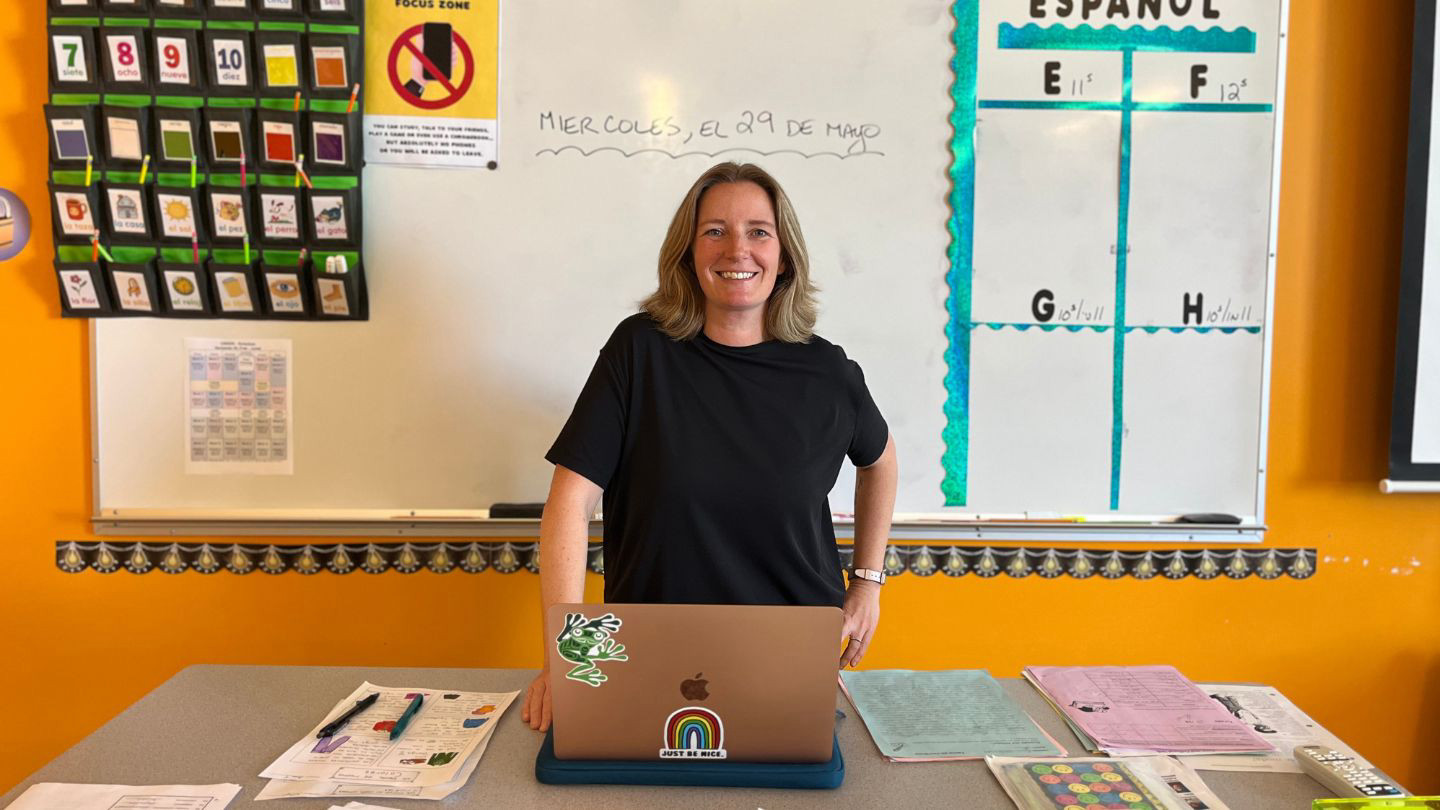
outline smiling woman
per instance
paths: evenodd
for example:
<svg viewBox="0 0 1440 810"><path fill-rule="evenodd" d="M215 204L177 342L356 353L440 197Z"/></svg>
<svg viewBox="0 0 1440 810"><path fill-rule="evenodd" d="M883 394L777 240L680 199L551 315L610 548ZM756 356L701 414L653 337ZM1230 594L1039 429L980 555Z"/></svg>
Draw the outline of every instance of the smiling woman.
<svg viewBox="0 0 1440 810"><path fill-rule="evenodd" d="M876 628L883 560L897 481L894 445L857 364L839 347L814 334L816 308L806 248L794 210L779 184L759 166L723 163L709 169L690 187L672 219L658 260L658 287L607 341L568 421L546 457L556 467L541 526L542 607L582 601L588 519L603 496L605 599L609 603L835 605L845 612L842 665L858 664ZM847 456L856 466L855 566L848 589L840 567L828 498ZM531 686L524 713L533 728L549 726L547 672Z"/></svg>

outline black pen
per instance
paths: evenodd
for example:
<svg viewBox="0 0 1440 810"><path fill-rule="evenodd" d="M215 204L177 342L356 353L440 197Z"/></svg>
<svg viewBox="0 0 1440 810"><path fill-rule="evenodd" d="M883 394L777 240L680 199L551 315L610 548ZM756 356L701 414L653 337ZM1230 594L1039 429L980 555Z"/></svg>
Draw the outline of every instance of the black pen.
<svg viewBox="0 0 1440 810"><path fill-rule="evenodd" d="M317 734L317 738L325 738L330 737L344 726L354 716L370 706L379 698L379 692L370 695L356 702L354 706L338 718L324 726Z"/></svg>

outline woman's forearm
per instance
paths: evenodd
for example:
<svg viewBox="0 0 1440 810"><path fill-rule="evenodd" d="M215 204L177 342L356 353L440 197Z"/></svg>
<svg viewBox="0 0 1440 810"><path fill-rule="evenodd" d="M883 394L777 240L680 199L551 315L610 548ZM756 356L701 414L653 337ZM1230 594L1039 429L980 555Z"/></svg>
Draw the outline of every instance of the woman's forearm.
<svg viewBox="0 0 1440 810"><path fill-rule="evenodd" d="M542 632L546 615L554 604L583 602L589 535L589 525L600 490L592 485L581 484L576 488L573 481L560 481L561 476L570 477L573 473L557 473L557 484L553 486L542 515L539 540Z"/></svg>

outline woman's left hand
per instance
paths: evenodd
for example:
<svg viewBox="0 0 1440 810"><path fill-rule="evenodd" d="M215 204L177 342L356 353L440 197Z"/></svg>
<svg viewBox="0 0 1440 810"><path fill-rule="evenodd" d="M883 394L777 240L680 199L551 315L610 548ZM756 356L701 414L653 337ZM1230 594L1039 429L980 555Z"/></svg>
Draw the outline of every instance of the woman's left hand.
<svg viewBox="0 0 1440 810"><path fill-rule="evenodd" d="M845 596L843 607L844 618L841 640L846 645L839 662L841 668L858 666L873 638L880 614L879 599L881 586L877 583L861 579L854 579L850 583Z"/></svg>

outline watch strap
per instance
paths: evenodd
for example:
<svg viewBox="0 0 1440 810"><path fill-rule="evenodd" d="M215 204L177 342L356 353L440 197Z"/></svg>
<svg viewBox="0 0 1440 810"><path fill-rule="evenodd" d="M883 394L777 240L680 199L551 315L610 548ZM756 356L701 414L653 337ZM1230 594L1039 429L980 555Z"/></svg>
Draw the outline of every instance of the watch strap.
<svg viewBox="0 0 1440 810"><path fill-rule="evenodd" d="M858 578L874 582L877 584L884 584L886 577L885 573L879 570L862 568L851 568L850 573L852 579Z"/></svg>

